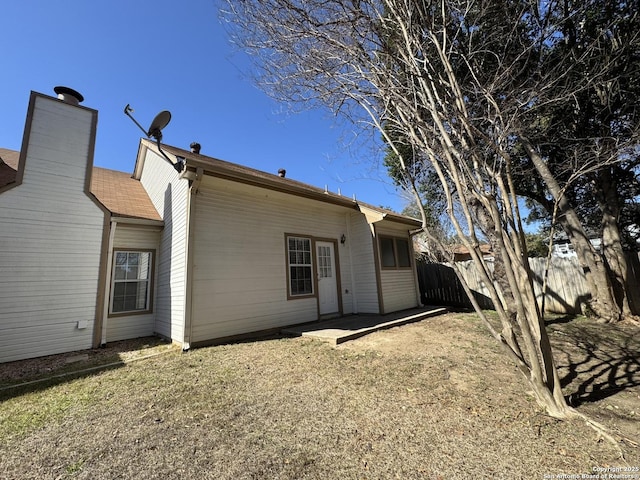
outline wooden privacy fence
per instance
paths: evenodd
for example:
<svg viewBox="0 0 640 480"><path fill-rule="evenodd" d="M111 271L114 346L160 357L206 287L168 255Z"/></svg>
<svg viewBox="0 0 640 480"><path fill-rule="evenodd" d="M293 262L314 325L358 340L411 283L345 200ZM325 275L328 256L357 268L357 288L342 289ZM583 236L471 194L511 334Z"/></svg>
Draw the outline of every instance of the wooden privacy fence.
<svg viewBox="0 0 640 480"><path fill-rule="evenodd" d="M545 301L545 311L556 313L580 313L582 304L590 297L584 274L576 258L566 258L552 257L547 280L547 291ZM472 308L471 304L451 265L422 262L418 262L418 279L423 303ZM480 277L473 261L458 262L463 276L481 307L491 309L493 305L487 287ZM543 278L546 262L546 258L530 258L529 261L534 278L534 287L539 306L542 301L542 290ZM630 274L640 278L640 253L628 253L627 258L630 268ZM488 263L493 272L493 260Z"/></svg>
<svg viewBox="0 0 640 480"><path fill-rule="evenodd" d="M418 280L423 305L442 305L458 307L471 308L471 304L452 266L448 264L429 263L419 262L417 266ZM493 304L490 298L482 293L485 289L480 287L480 282L473 283L477 288L472 288L475 297L482 308L493 309ZM468 264L473 262L464 262L466 270Z"/></svg>

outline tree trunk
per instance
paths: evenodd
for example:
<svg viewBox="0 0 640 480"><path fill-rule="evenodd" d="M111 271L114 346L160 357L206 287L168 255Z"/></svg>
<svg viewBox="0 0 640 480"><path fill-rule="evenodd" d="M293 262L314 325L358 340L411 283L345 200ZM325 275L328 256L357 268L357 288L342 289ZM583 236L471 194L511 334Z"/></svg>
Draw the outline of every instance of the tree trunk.
<svg viewBox="0 0 640 480"><path fill-rule="evenodd" d="M575 250L580 266L581 264L592 298L585 302L588 309L583 313L590 315L589 309L603 322L611 323L621 320L622 312L613 294L613 289L607 269L602 259L593 246L582 228L581 224L574 211L564 212L560 209L561 213L558 220Z"/></svg>
<svg viewBox="0 0 640 480"><path fill-rule="evenodd" d="M596 186L598 201L603 214L602 221L602 249L607 265L616 301L621 308L623 316L630 316L638 313L638 300L636 299L639 288L637 280L633 274L631 274L622 244L622 240L618 224L620 209L615 181L609 168L605 168L599 173Z"/></svg>
<svg viewBox="0 0 640 480"><path fill-rule="evenodd" d="M506 312L513 311L520 331L529 362L529 375L527 379L539 404L545 407L549 415L561 419L568 418L573 415L572 410L567 404L561 388L561 383L555 363L551 346L542 315L537 305L534 288L528 265L528 259L516 254L505 246L503 237L495 234L498 250L502 258L505 274L513 300L513 306Z"/></svg>
<svg viewBox="0 0 640 480"><path fill-rule="evenodd" d="M600 256L595 250L584 230L578 216L568 202L555 178L545 162L535 150L527 139L521 138L522 143L531 161L558 205L558 220L575 249L579 262L583 269L592 297L588 304L595 315L605 322L615 322L621 319L622 312L614 298L612 288L608 274Z"/></svg>

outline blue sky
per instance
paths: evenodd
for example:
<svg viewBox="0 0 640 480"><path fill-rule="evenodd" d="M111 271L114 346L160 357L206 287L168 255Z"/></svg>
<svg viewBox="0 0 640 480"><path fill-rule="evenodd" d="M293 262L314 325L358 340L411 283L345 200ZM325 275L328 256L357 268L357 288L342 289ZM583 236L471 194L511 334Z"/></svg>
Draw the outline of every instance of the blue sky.
<svg viewBox="0 0 640 480"><path fill-rule="evenodd" d="M0 147L19 150L21 141L30 90L53 95L53 86L64 85L79 91L85 98L83 105L99 111L95 165L123 171L132 171L141 131L123 113L125 105L132 104L134 117L146 128L160 110L170 110L173 119L164 130L163 142L186 149L193 140L201 143L203 154L274 173L284 167L289 177L351 197L399 211L407 203L389 180L381 163L382 156L371 133L361 134L355 126L341 124L326 111L309 111L293 114L258 90L246 76L249 59L231 45L218 19L218 0L155 1L125 0L98 2L83 0L23 0L2 3L3 28L0 44L2 62L0 124Z"/></svg>

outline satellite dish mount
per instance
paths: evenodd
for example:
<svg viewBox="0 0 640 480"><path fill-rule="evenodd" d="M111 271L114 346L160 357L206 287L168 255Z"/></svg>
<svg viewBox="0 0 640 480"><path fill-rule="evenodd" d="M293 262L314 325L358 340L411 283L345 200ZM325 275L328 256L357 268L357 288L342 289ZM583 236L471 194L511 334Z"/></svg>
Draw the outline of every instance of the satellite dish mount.
<svg viewBox="0 0 640 480"><path fill-rule="evenodd" d="M162 149L161 145L162 135L162 131L171 120L171 113L166 110L160 112L153 120L148 130L145 130L135 118L131 114L133 110L128 103L124 109L124 113L132 120L145 135L146 137L155 139L159 151L162 155L174 168L179 173L183 171L184 167L183 160L172 161Z"/></svg>

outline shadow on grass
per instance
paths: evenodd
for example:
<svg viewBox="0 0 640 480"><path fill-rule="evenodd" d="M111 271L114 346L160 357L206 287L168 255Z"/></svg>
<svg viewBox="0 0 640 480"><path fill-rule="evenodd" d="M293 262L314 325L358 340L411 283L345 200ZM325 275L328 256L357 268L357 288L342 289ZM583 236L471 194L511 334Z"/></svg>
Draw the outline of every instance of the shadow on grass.
<svg viewBox="0 0 640 480"><path fill-rule="evenodd" d="M619 326L599 324L583 321L554 332L561 332L555 336L554 348L558 358L557 365L560 371L562 386L571 392L568 396L568 402L575 407L588 403L600 401L627 389L640 386L640 339L637 334Z"/></svg>
<svg viewBox="0 0 640 480"><path fill-rule="evenodd" d="M563 324L567 324L575 320L579 316L574 314L561 314L545 313L545 325L549 326L552 325Z"/></svg>
<svg viewBox="0 0 640 480"><path fill-rule="evenodd" d="M85 378L110 370L114 370L120 368L126 364L121 360L119 363L114 363L92 367L79 371L73 371L22 383L6 385L0 387L0 403L11 398L18 397L30 393L34 393L48 389L78 379Z"/></svg>
<svg viewBox="0 0 640 480"><path fill-rule="evenodd" d="M144 338L111 343L104 348L92 349L61 354L0 364L0 402L15 397L28 393L37 392L81 378L89 377L105 371L119 369L126 365L127 361L138 359L152 354L161 352L160 348L169 346L166 341L156 337L146 337Z"/></svg>

